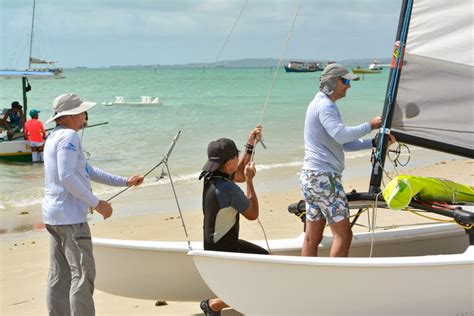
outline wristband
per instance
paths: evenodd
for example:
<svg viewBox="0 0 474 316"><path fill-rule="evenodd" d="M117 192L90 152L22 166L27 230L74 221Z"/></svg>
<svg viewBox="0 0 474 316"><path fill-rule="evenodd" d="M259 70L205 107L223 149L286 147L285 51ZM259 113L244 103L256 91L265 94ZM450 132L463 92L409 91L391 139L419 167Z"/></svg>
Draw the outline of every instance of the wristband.
<svg viewBox="0 0 474 316"><path fill-rule="evenodd" d="M254 145L252 145L248 143L245 145L246 151L247 154L251 154L253 153Z"/></svg>

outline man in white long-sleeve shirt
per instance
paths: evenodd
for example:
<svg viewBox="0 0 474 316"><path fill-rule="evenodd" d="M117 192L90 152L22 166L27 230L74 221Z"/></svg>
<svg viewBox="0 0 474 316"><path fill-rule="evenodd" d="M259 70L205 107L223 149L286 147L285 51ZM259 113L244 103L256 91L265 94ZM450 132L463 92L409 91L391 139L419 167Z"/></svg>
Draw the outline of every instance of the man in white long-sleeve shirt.
<svg viewBox="0 0 474 316"><path fill-rule="evenodd" d="M55 121L57 125L47 139L44 150L45 184L45 194L42 207L43 219L47 229L51 236L50 266L47 285L47 302L49 315L95 315L95 310L92 296L94 291L95 265L92 250L91 234L87 221L88 208L93 208L106 219L112 215L112 206L107 202L99 199L93 195L90 189L90 180L113 186L127 186L138 185L143 182L143 176L133 176L129 178L113 175L91 165L86 160L77 131L86 126L87 122L87 111L93 107L96 103L86 102L76 95L70 93L61 95L55 98L53 105L54 114L47 122Z"/></svg>
<svg viewBox="0 0 474 316"><path fill-rule="evenodd" d="M322 239L325 226L327 222L332 230L333 240L329 256L338 257L348 256L352 235L349 219L348 201L343 188L341 178L344 167L344 151L352 151L370 148L373 144L371 139L364 140L358 139L381 126L381 116L375 117L369 121L356 126L344 126L337 106L335 102L339 99L345 97L351 80L359 80L358 76L352 74L340 64L335 63L327 65L320 77L321 84L319 91L309 105L307 110L304 130L305 152L304 162L301 174L301 187L306 203L306 232L302 252L302 256L317 256L317 248Z"/></svg>

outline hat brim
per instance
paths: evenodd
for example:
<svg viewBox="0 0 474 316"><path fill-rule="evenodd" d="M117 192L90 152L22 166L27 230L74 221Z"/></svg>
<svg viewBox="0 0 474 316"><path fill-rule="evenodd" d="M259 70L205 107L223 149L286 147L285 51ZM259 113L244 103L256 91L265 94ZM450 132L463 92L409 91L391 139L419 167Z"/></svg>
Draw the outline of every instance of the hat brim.
<svg viewBox="0 0 474 316"><path fill-rule="evenodd" d="M208 172L213 172L219 169L221 165L219 162L211 160L208 160L203 167L202 170Z"/></svg>
<svg viewBox="0 0 474 316"><path fill-rule="evenodd" d="M341 77L345 79L352 80L356 81L359 80L359 76L356 75L351 73L348 73L342 76Z"/></svg>
<svg viewBox="0 0 474 316"><path fill-rule="evenodd" d="M60 112L56 114L47 120L46 123L47 124L62 116L69 115L74 115L82 113L90 109L96 105L96 102L84 102L80 104L80 106L71 110L65 111Z"/></svg>

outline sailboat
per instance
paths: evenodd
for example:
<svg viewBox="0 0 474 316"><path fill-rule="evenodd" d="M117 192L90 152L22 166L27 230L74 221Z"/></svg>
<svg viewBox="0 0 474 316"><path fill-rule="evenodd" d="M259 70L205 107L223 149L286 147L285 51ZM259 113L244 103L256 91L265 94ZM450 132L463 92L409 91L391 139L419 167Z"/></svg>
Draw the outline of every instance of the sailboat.
<svg viewBox="0 0 474 316"><path fill-rule="evenodd" d="M33 0L31 28L29 42L28 67L21 71L27 72L31 74L33 73L36 75L31 75L30 78L41 79L49 79L53 78L56 79L60 79L65 78L63 73L63 69L56 66L57 61L51 61L38 58L32 56L33 43L34 35L35 19L36 5L36 0ZM7 78L13 78L18 77L18 73L14 73L10 76L6 76L8 72L4 72L2 77Z"/></svg>
<svg viewBox="0 0 474 316"><path fill-rule="evenodd" d="M36 0L33 0L33 6L32 19L30 37L29 55L28 64L28 71L47 73L52 73L55 79L60 79L64 78L63 69L56 66L57 61L49 61L37 58L32 57L33 36L34 32L35 9L36 5ZM42 67L32 67L32 65L42 65Z"/></svg>
<svg viewBox="0 0 474 316"><path fill-rule="evenodd" d="M134 241L93 238L97 272L96 287L105 292L134 298L193 301L217 295L239 312L251 315L303 315L344 313L359 314L406 314L421 313L433 315L472 310L474 255L473 228L465 229L452 223L428 225L354 234L350 258L327 258L331 237L325 236L318 252L324 257L299 257L303 239L302 234L293 239L269 240L272 256L202 251L201 242L191 243L191 248L184 242ZM472 73L473 65L471 11L467 0L453 8L442 1L404 0L397 39L403 44L394 51L397 55L391 71L387 97L384 108L385 128L391 128L400 141L473 158L472 137ZM379 142L379 158L373 169L369 193L348 194L351 208L360 209L373 206L379 192L388 136L384 133ZM452 217L467 228L474 222L474 210L466 206L453 210L436 209L412 202L412 207ZM432 92L432 86L456 88L456 98L448 99ZM459 111L460 115L449 117L429 112L447 102L451 111ZM449 37L449 48L444 40L433 41L434 34L439 38ZM440 18L448 13L455 15L456 19ZM379 197L378 207L387 207ZM370 257L370 250L375 244L376 250ZM263 241L256 241L260 246L267 247ZM456 124L450 124L449 119L457 120ZM469 23L465 28L458 23Z"/></svg>
<svg viewBox="0 0 474 316"><path fill-rule="evenodd" d="M437 248L430 248L420 244L414 246L414 253L404 253L405 247L426 240L426 235L421 234L406 244L401 237L397 247L386 248L383 242L376 248L382 250L381 255L346 258L271 256L203 251L195 250L190 253L202 278L215 294L241 313L255 315L326 315L343 314L368 315L440 315L472 313L474 304L474 208L465 205L437 206L412 200L410 207L449 217L464 228L463 241ZM468 0L457 1L455 6L443 0L404 0L403 4L383 113L384 123L372 170L369 191L364 197L369 200L379 193L388 139L389 128L399 141L436 150L473 158L473 113L472 109L474 56L472 3ZM442 230L435 228L431 234L438 242L444 242ZM408 228L410 235L421 233L426 227ZM379 243L379 233L374 233L375 245ZM447 108L453 115L445 115Z"/></svg>

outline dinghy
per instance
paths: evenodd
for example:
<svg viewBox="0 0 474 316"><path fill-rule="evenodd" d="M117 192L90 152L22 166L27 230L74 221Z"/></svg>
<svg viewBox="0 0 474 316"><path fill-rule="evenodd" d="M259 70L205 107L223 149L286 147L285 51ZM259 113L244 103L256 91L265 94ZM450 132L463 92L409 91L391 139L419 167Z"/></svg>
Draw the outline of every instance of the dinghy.
<svg viewBox="0 0 474 316"><path fill-rule="evenodd" d="M344 314L367 315L448 315L472 313L474 304L474 208L464 205L453 205L446 207L412 199L408 208L444 215L460 225L465 232L463 240L430 249L419 243L427 237L420 230L418 236L405 243L402 234L393 232L394 247L378 246L380 232L373 235L375 245L371 256L367 253L362 257L354 257L351 248L350 258L271 256L194 250L190 253L202 278L214 293L239 312L250 315L327 315ZM442 0L404 0L402 6L383 114L384 124L378 137L368 195L380 197L380 188L390 129L399 141L431 149L473 158L474 113L472 109L474 78L473 10L470 0L456 1L456 5ZM440 226L431 231L436 243L447 241ZM416 236L416 228L410 228L410 236ZM413 252L405 253L405 247L413 247ZM358 244L355 235L352 249Z"/></svg>

